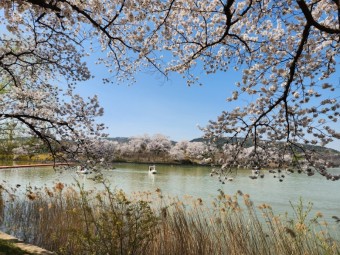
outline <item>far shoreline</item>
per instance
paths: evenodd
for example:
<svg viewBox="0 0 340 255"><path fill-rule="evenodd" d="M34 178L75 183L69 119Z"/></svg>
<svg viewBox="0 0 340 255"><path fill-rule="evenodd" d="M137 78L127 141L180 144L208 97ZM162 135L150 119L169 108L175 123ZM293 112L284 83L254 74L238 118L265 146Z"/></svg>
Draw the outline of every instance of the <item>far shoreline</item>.
<svg viewBox="0 0 340 255"><path fill-rule="evenodd" d="M2 165L0 166L0 170L3 169L21 168L37 167L41 167L58 166L71 166L75 164L71 163L41 163L39 164L22 164L7 166L9 165Z"/></svg>

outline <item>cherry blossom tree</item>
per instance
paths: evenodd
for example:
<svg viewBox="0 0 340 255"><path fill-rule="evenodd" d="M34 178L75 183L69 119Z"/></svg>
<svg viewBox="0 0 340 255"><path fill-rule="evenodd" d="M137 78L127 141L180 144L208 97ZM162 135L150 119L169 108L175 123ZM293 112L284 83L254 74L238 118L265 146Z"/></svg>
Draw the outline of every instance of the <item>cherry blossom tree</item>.
<svg viewBox="0 0 340 255"><path fill-rule="evenodd" d="M100 137L103 125L94 123L94 118L101 115L103 111L99 105L96 95L86 100L74 93L76 83L90 78L89 71L81 60L83 54L81 49L75 49L76 45L80 43L82 39L73 36L69 38L70 31L62 31L62 25L47 17L43 19L43 12L29 6L22 1L2 1L0 6L3 13L0 26L7 29L1 34L0 43L0 75L1 79L0 122L5 123L9 122L19 124L28 130L29 134L37 137L45 143L55 160L76 160L84 158L85 153L89 152L92 142L91 137Z"/></svg>
<svg viewBox="0 0 340 255"><path fill-rule="evenodd" d="M205 156L207 148L205 144L206 143L200 142L190 142L188 145L188 146L186 151L189 157L190 158L191 158L198 161L199 162L204 159L204 154Z"/></svg>
<svg viewBox="0 0 340 255"><path fill-rule="evenodd" d="M320 157L317 151L308 149L304 144L323 145L340 138L340 134L336 127L339 115L339 95L334 92L340 90L326 80L335 75L337 58L340 50L339 44L340 32L340 1L306 1L302 0L278 1L168 1L160 8L154 7L155 32L147 39L161 42L162 48L172 52L172 59L164 70L180 72L188 78L189 84L198 80L191 71L194 67L202 66L208 74L220 71L227 71L231 68L243 71L242 80L238 82L228 101L244 100L250 102L243 107L238 107L230 111L223 112L216 121L212 121L205 129L206 137L213 141L223 136L229 138L224 153L230 155L218 174L223 174L239 164L245 165L249 163L241 159L246 143L250 140L254 145L249 159L254 166L266 166L268 159L265 153L275 154L278 167L284 167L288 158L304 158L297 167L301 170L306 163L314 168L307 167L306 173L310 175L316 170L328 179L339 180L340 176L326 172L325 162L318 162Z"/></svg>
<svg viewBox="0 0 340 255"><path fill-rule="evenodd" d="M172 146L170 150L170 155L174 160L183 161L188 161L198 163L202 163L203 160L206 153L207 148L206 144L202 142L197 142L181 141Z"/></svg>
<svg viewBox="0 0 340 255"><path fill-rule="evenodd" d="M120 144L116 141L114 141L107 139L102 139L98 141L94 141L91 148L89 148L90 152L89 154L94 156L96 157L92 158L93 162L93 169L95 170L99 170L103 168L108 168L112 167L112 163L119 158L120 152L121 152L121 148Z"/></svg>
<svg viewBox="0 0 340 255"><path fill-rule="evenodd" d="M157 156L167 156L171 148L171 141L164 135L160 134L156 134L152 136L148 144L147 145L147 151L148 151L152 154L156 155Z"/></svg>
<svg viewBox="0 0 340 255"><path fill-rule="evenodd" d="M188 141L179 141L173 146L171 148L169 152L170 156L175 160L178 161L182 161L189 160L187 157L186 153L188 146L190 142Z"/></svg>
<svg viewBox="0 0 340 255"><path fill-rule="evenodd" d="M169 0L165 1L147 0L136 1L130 0L113 1L103 0L84 1L74 0L15 0L0 2L3 15L0 26L6 30L1 36L0 53L0 70L3 90L7 91L1 102L1 119L11 118L23 123L52 148L57 144L66 151L60 141L66 140L85 145L73 147L75 152L86 147L85 137L98 135L103 127L95 125L93 118L103 113L95 97L86 101L74 94L75 84L90 78L90 72L82 59L98 47L107 54L97 61L107 66L112 76L104 81L133 80L133 74L145 68L152 68L166 76L171 72L181 73L190 85L200 81L193 71L201 68L208 74L225 71L227 76L230 68L242 72L242 79L236 84L229 84L233 89L228 101L242 100L248 103L241 107L225 111L205 128L206 136L213 142L222 136L227 138L224 154L232 157L221 157L223 166L218 173L223 175L237 165L246 163L241 160L246 143L251 141L253 146L249 156L252 165L265 166L268 158L262 153L276 154L278 166L283 167L288 158L304 158L296 164L308 164L328 179L339 180L340 176L327 172L323 162L318 162L318 152L305 146L311 144L323 146L340 138L338 125L339 111L339 88L329 82L329 78L336 76L337 61L340 53L340 0L289 0L285 1L263 0ZM60 92L61 84L66 84L65 92Z"/></svg>
<svg viewBox="0 0 340 255"><path fill-rule="evenodd" d="M147 149L148 143L149 143L151 139L149 135L145 134L146 135L133 137L128 142L131 147L131 149L130 150L135 153L142 153L146 151Z"/></svg>

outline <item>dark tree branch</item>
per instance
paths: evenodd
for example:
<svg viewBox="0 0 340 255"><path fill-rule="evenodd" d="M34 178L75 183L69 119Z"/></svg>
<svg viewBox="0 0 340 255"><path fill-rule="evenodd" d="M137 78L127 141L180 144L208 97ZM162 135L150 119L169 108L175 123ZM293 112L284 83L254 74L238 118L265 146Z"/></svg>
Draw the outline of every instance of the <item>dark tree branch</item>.
<svg viewBox="0 0 340 255"><path fill-rule="evenodd" d="M57 1L56 0L56 4L48 3L47 4L45 0L24 0L25 2L42 7L42 8L51 10L58 13L61 12L61 9L55 5L59 2Z"/></svg>
<svg viewBox="0 0 340 255"><path fill-rule="evenodd" d="M321 31L331 34L340 34L340 29L331 28L323 25L317 22L312 15L312 14L304 0L297 0L297 2L305 17L307 21L310 25L315 27ZM339 3L337 3L338 9L338 18L339 16ZM338 2L340 1L333 0L333 2ZM339 20L339 27L340 25L340 18Z"/></svg>
<svg viewBox="0 0 340 255"><path fill-rule="evenodd" d="M281 97L277 99L274 103L269 106L267 110L262 113L256 120L253 125L255 125L265 116L270 112L277 106L282 102L284 102L286 110L286 114L289 114L288 113L288 104L287 99L290 91L290 87L294 79L298 61L303 51L304 46L308 39L308 37L310 30L311 25L307 23L302 34L301 40L295 55L289 69L289 77L286 83L284 92L283 93ZM289 123L288 118L287 121Z"/></svg>

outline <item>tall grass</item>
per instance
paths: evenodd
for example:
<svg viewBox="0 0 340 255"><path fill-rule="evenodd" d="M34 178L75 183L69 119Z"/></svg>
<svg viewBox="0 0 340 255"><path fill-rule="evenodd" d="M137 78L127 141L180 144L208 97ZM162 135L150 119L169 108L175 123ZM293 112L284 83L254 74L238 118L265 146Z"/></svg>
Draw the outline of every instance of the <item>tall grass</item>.
<svg viewBox="0 0 340 255"><path fill-rule="evenodd" d="M312 217L310 211L310 206L306 206L302 203L295 207L295 214L292 218L287 215L275 215L269 205L265 204L255 207L247 194L238 193L232 196L220 192L212 204L207 204L202 199L165 197L159 189L154 192L139 193L128 197L123 191L111 189L108 185L103 185L103 190L85 190L79 185L65 187L63 183L56 183L52 189L46 187L42 189L27 187L25 199L21 196L15 197L15 189L1 189L0 209L2 213L2 223L11 233L25 240L60 254L194 254L302 254L340 254L339 237L334 236L334 232L329 232L329 227L321 221L323 216L319 213ZM335 226L339 231L340 225Z"/></svg>

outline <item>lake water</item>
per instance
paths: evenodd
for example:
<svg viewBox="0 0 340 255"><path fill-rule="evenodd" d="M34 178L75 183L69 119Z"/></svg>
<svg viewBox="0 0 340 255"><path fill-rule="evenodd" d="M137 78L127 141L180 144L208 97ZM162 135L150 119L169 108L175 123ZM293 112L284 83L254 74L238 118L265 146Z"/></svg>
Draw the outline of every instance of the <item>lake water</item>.
<svg viewBox="0 0 340 255"><path fill-rule="evenodd" d="M294 173L285 177L283 182L279 182L278 178L273 178L273 174L268 174L262 179L253 180L249 178L250 170L239 170L233 181L229 181L224 184L220 183L216 177L210 177L210 168L198 166L183 166L157 165L157 175L148 174L148 165L138 164L116 164L115 169L103 171L104 175L110 182L112 187L122 189L129 194L140 191L154 191L158 188L162 189L163 194L167 194L181 198L186 195L192 196L196 198L200 198L204 201L211 201L219 194L218 190L221 189L227 194L233 195L239 190L244 193L248 193L256 205L263 203L267 203L271 205L276 213L292 212L290 202L296 205L301 197L306 204L312 202L314 212L322 212L329 222L335 222L330 218L334 215L340 217L340 181L329 181L317 174L311 177L302 174ZM13 185L20 184L23 192L28 185L40 187L45 185L50 186L59 181L68 184L75 183L76 179L87 188L92 188L97 185L93 181L89 179L90 175L77 175L74 170L58 172L49 167L40 168L5 169L0 169L0 181ZM339 173L340 168L335 168L330 170Z"/></svg>

